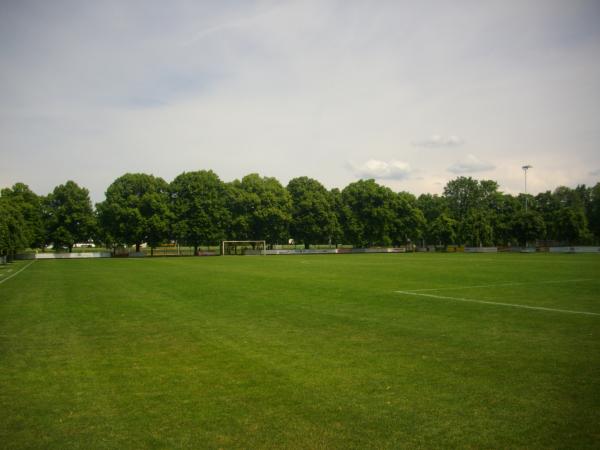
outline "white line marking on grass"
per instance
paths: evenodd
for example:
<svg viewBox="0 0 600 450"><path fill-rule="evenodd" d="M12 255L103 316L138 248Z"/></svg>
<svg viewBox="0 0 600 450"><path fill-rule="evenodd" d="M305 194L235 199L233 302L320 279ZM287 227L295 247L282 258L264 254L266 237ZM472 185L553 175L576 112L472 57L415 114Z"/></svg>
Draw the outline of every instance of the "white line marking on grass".
<svg viewBox="0 0 600 450"><path fill-rule="evenodd" d="M533 284L545 284L564 283L568 283L586 281L594 281L597 279L589 278L585 278L583 279L555 280L545 281L521 282L506 282L490 284L483 285L461 286L434 288L415 289L410 291L411 292L437 291L446 290L457 290L466 289L483 288L503 286L513 286Z"/></svg>
<svg viewBox="0 0 600 450"><path fill-rule="evenodd" d="M0 280L0 284L3 283L8 280L17 275L31 265L35 261L31 261L31 262L23 267L13 274L8 277L4 279Z"/></svg>
<svg viewBox="0 0 600 450"><path fill-rule="evenodd" d="M476 303L504 306L520 308L555 312L587 315L600 316L600 313L589 312L585 311L579 311L558 309L552 308L531 306L518 304L496 302L456 297L452 297L432 294L428 294L406 291L394 291L400 294L418 296L431 298Z"/></svg>

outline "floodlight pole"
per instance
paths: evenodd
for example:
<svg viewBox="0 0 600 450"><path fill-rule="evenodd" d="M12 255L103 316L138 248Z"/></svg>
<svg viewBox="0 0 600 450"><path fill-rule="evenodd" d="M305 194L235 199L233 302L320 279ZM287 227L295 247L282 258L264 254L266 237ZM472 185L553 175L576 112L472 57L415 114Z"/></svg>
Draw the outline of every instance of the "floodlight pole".
<svg viewBox="0 0 600 450"><path fill-rule="evenodd" d="M528 207L527 188L527 170L533 167L534 166L528 165L523 165L522 168L524 172L524 177L525 185L524 183L525 191L525 212L527 212Z"/></svg>

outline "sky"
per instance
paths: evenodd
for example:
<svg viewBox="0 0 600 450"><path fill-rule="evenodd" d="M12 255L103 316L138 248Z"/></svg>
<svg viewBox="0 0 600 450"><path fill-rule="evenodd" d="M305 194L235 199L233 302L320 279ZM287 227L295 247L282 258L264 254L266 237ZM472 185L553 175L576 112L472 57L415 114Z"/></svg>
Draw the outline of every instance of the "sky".
<svg viewBox="0 0 600 450"><path fill-rule="evenodd" d="M528 193L600 181L600 2L596 0L412 1L222 1L52 1L0 0L0 188L22 181L42 195L70 179L89 189L93 202L102 201L108 185L123 173L147 172L170 181L181 172L211 168L226 182L254 172L278 178L284 185L297 175L315 178L329 188L341 188L361 178L372 178L397 191L441 193L446 182L458 176L497 180L502 191L514 194L524 191L523 164L533 165L526 176Z"/></svg>

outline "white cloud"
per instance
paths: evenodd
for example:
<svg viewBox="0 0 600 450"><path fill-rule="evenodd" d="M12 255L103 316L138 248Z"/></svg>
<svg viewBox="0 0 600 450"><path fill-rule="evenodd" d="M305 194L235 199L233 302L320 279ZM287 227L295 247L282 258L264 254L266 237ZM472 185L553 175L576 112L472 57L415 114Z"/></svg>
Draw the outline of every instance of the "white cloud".
<svg viewBox="0 0 600 450"><path fill-rule="evenodd" d="M254 171L285 181L303 174L317 179L329 187L343 187L360 175L375 177L393 188L418 192L438 192L453 174L492 167L476 159L455 163L468 152L475 152L484 161L494 161L495 169L482 174L517 192L522 184L522 164L532 163L531 192L595 180L589 171L599 168L600 102L595 101L600 85L600 33L597 8L577 2L546 8L543 0L526 1L518 8L506 1L471 5L468 15L454 5L427 0L420 2L382 2L376 9L368 2L282 2L164 2L148 0L141 9L136 3L107 0L72 9L64 2L0 2L0 136L0 187L21 180L43 195L65 181L64 160L99 201L108 185L124 172L143 171L170 179L183 171L210 168L228 181ZM484 152L466 145L485 142ZM364 162L374 154L380 161ZM394 160L410 161L414 168ZM361 163L348 168L346 161Z"/></svg>
<svg viewBox="0 0 600 450"><path fill-rule="evenodd" d="M589 175L594 176L600 176L600 169L595 169L597 170L593 170L589 172Z"/></svg>
<svg viewBox="0 0 600 450"><path fill-rule="evenodd" d="M483 161L472 154L468 154L464 159L455 163L450 166L447 170L453 173L458 174L487 171L495 168L495 166L489 162Z"/></svg>
<svg viewBox="0 0 600 450"><path fill-rule="evenodd" d="M420 141L413 142L413 145L419 147L430 147L434 148L441 147L455 147L460 146L464 144L464 140L458 136L454 135L444 136L437 135L433 135L428 138Z"/></svg>
<svg viewBox="0 0 600 450"><path fill-rule="evenodd" d="M371 159L364 163L357 165L350 162L350 166L356 175L362 178L369 178L395 180L400 180L405 179L411 175L411 169L409 164L405 162L396 160L386 161Z"/></svg>

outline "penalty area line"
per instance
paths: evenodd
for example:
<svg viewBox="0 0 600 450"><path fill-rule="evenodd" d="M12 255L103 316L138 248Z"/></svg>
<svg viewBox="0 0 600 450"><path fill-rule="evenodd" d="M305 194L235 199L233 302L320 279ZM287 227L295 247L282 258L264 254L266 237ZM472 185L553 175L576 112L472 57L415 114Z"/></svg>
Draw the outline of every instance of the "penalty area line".
<svg viewBox="0 0 600 450"><path fill-rule="evenodd" d="M0 280L0 285L13 277L14 277L24 270L32 264L35 262L33 261L31 261L31 262L20 269L11 275L4 279Z"/></svg>
<svg viewBox="0 0 600 450"><path fill-rule="evenodd" d="M600 316L600 313L589 312L585 311L579 311L558 309L517 304L497 302L473 299L446 296L405 291L393 291L399 294L417 296L437 299L458 301L465 302L485 304L519 308L554 312L574 314L597 316Z"/></svg>

